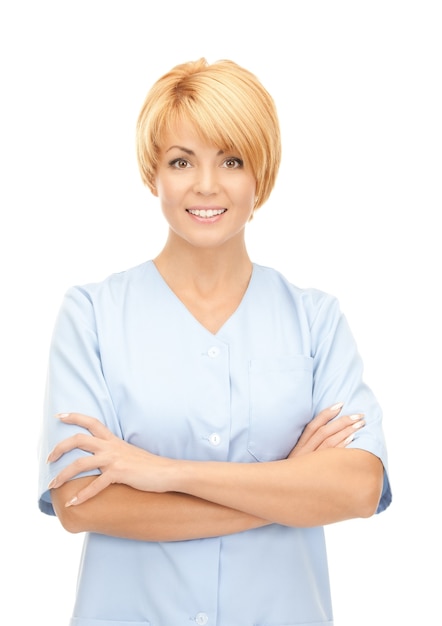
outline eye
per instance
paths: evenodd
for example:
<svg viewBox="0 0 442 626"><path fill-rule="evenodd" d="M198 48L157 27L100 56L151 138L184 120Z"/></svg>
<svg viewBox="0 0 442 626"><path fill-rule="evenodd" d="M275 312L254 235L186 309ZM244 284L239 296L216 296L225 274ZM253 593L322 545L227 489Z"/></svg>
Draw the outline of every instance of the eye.
<svg viewBox="0 0 442 626"><path fill-rule="evenodd" d="M223 162L223 166L229 169L234 169L243 167L243 162L240 158L236 157L229 157Z"/></svg>
<svg viewBox="0 0 442 626"><path fill-rule="evenodd" d="M190 165L190 164L186 159L182 158L178 158L169 162L169 166L173 168L180 169L185 169L191 166Z"/></svg>

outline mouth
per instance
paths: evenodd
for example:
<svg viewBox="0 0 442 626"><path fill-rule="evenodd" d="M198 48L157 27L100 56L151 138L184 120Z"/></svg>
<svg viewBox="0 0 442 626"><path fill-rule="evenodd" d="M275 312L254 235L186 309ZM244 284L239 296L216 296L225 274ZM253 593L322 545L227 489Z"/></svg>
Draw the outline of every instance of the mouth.
<svg viewBox="0 0 442 626"><path fill-rule="evenodd" d="M225 208L189 208L185 210L190 214L200 218L212 218L221 215L228 210Z"/></svg>

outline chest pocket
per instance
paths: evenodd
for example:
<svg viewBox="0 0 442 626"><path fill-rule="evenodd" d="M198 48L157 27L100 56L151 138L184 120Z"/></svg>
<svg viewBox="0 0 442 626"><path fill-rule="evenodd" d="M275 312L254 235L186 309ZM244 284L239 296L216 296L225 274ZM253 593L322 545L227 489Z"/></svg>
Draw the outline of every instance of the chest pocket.
<svg viewBox="0 0 442 626"><path fill-rule="evenodd" d="M249 364L249 402L250 412L249 417L248 450L257 461L270 461L286 458L296 443L306 424L311 418L312 403L313 359L303 355L251 360Z"/></svg>

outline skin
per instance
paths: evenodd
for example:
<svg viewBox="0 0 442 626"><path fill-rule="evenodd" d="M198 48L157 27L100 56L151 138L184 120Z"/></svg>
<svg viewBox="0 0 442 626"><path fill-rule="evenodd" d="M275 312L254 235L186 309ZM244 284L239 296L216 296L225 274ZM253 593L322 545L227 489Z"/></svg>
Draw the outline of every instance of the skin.
<svg viewBox="0 0 442 626"><path fill-rule="evenodd" d="M150 541L171 541L224 535L274 523L292 526L317 526L357 517L369 517L375 513L382 490L383 470L380 460L367 451L345 448L356 429L364 426L363 414L339 416L342 403L321 412L307 427L287 459L265 463L198 462L159 457L119 439L95 418L75 413L56 416L66 423L82 426L91 434L78 434L59 443L49 455L48 462L52 462L71 449L80 448L91 453L67 466L49 485L55 510L63 526L71 532L92 531L110 535ZM245 244L245 228L253 212L256 183L250 170L239 155L202 142L189 124L184 123L164 137L157 171L155 191L169 226L168 241L154 262L163 278L197 320L215 334L237 308L247 287L252 268ZM75 479L78 473L99 468L101 475Z"/></svg>

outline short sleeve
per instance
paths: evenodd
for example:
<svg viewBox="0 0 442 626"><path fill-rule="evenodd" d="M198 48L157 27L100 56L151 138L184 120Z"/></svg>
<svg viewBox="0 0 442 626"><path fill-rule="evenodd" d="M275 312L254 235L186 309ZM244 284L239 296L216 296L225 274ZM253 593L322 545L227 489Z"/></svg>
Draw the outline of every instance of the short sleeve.
<svg viewBox="0 0 442 626"><path fill-rule="evenodd" d="M354 339L346 319L341 311L337 299L327 296L320 301L312 326L314 369L314 386L313 393L314 415L326 407L340 401L345 402L341 414L364 413L366 425L356 433L354 439L347 447L367 450L380 458L384 467L384 481L383 490L377 512L381 512L389 506L392 497L388 473L388 462L386 445L382 425L382 410L374 394L363 380L363 364Z"/></svg>
<svg viewBox="0 0 442 626"><path fill-rule="evenodd" d="M73 450L51 465L46 462L47 455L58 442L78 432L85 432L82 428L62 423L54 416L63 412L77 412L98 418L116 435L121 436L120 428L109 391L103 374L92 298L89 292L82 288L74 287L67 292L62 303L55 325L50 347L42 427L39 444L39 477L38 494L40 510L47 514L54 515L51 499L47 486L51 479L57 475L61 469L77 458L88 453L77 449ZM88 474L99 474L98 469Z"/></svg>

